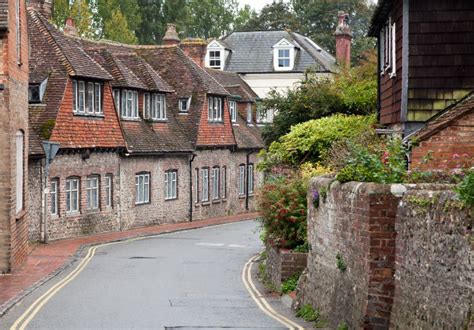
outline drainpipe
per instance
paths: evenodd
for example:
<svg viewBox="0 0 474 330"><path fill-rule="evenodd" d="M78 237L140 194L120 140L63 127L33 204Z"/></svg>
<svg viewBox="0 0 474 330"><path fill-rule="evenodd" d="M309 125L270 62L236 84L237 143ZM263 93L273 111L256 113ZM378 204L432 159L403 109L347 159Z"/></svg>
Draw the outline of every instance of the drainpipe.
<svg viewBox="0 0 474 330"><path fill-rule="evenodd" d="M193 172L192 168L192 164L196 156L197 155L193 153L189 161L189 189L190 187L189 194L189 222L192 222L193 220L193 192L192 181L193 183L192 176Z"/></svg>
<svg viewBox="0 0 474 330"><path fill-rule="evenodd" d="M246 172L245 170L246 176L246 187L245 192L246 190L245 203L245 210L248 211L249 211L249 175L248 171L249 165L249 156L255 151L251 150L253 151L248 151L246 155Z"/></svg>

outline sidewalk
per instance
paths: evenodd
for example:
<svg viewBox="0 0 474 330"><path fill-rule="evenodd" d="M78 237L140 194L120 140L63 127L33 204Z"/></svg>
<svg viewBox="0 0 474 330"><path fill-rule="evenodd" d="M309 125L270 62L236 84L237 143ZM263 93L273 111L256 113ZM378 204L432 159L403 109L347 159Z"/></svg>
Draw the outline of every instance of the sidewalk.
<svg viewBox="0 0 474 330"><path fill-rule="evenodd" d="M246 213L236 215L197 221L193 222L187 222L159 225L134 229L118 232L112 232L82 237L74 239L55 241L48 244L40 244L32 247L25 265L12 274L4 275L0 275L0 317L17 302L37 287L58 273L72 262L79 249L83 246L115 241L130 238L170 232L236 222L253 219L257 217L259 213Z"/></svg>

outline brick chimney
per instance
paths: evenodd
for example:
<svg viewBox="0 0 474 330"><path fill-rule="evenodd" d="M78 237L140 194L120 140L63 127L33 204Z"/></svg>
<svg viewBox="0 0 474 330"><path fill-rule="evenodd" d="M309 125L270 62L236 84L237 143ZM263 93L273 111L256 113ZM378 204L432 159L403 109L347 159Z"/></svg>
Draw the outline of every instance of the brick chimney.
<svg viewBox="0 0 474 330"><path fill-rule="evenodd" d="M67 17L65 23L64 30L63 30L65 34L72 36L78 36L78 32L73 18L69 17Z"/></svg>
<svg viewBox="0 0 474 330"><path fill-rule="evenodd" d="M176 30L176 25L172 23L168 23L167 26L167 30L163 38L163 44L166 45L177 45L181 42L180 41L178 34Z"/></svg>
<svg viewBox="0 0 474 330"><path fill-rule="evenodd" d="M53 5L53 0L29 0L28 2L30 8L34 8L49 20L52 19Z"/></svg>
<svg viewBox="0 0 474 330"><path fill-rule="evenodd" d="M338 25L334 33L336 41L336 59L338 64L345 67L349 68L351 60L351 49L352 33L350 28L348 24L348 19L349 15L342 11L338 11Z"/></svg>
<svg viewBox="0 0 474 330"><path fill-rule="evenodd" d="M205 66L205 58L207 50L207 43L205 40L198 38L187 38L183 40L180 46L185 54L189 57L201 67L204 68Z"/></svg>

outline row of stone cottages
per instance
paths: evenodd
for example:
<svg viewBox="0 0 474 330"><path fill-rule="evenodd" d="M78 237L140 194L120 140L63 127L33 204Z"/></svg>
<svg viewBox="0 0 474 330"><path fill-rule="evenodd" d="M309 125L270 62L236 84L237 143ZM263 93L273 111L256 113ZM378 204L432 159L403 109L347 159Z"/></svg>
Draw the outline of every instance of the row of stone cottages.
<svg viewBox="0 0 474 330"><path fill-rule="evenodd" d="M263 147L259 129L255 123L255 107L256 95L238 75L204 68L187 56L206 44L192 41L180 44L169 30L163 46L131 46L115 43L90 41L76 37L74 26L69 22L62 32L53 27L41 13L31 9L27 12L30 43L30 65L29 111L30 117L28 202L30 215L29 236L31 241L60 239L85 234L124 229L131 227L216 217L246 212L254 209L254 191L263 178L255 169L257 151ZM60 148L50 167L46 185L44 181L44 162L43 139L59 143ZM44 186L47 186L47 212L44 212Z"/></svg>

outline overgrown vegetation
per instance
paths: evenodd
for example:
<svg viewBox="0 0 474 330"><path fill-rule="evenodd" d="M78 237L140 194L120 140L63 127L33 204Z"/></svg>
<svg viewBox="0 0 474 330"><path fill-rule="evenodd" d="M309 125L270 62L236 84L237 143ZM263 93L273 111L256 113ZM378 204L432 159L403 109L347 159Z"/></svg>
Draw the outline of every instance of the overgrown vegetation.
<svg viewBox="0 0 474 330"><path fill-rule="evenodd" d="M469 208L474 208L474 171L469 171L459 185L457 186L456 191L458 193L460 200L466 204Z"/></svg>
<svg viewBox="0 0 474 330"><path fill-rule="evenodd" d="M336 256L336 265L338 269L342 272L345 272L347 268L346 264L341 254L339 252Z"/></svg>
<svg viewBox="0 0 474 330"><path fill-rule="evenodd" d="M307 245L306 214L307 207L306 194L307 186L301 177L288 178L284 177L280 177L269 180L261 187L257 195L257 205L262 215L260 219L263 229L264 234L262 238L266 245L281 248L293 249Z"/></svg>
<svg viewBox="0 0 474 330"><path fill-rule="evenodd" d="M296 290L299 278L301 274L299 273L294 275L282 283L280 289L281 293L286 294L288 293Z"/></svg>
<svg viewBox="0 0 474 330"><path fill-rule="evenodd" d="M292 129L295 125L312 120L330 116L334 114L359 115L367 115L375 112L377 95L376 58L374 54L368 54L367 59L358 66L329 78L314 77L310 72L307 79L301 82L299 86L284 93L273 91L261 104L263 111L277 111L272 124L265 127L262 134L267 145L278 140Z"/></svg>
<svg viewBox="0 0 474 330"><path fill-rule="evenodd" d="M310 322L314 322L316 328L320 328L326 326L327 323L322 316L319 310L315 310L310 304L303 304L297 311L295 316L303 318L305 321Z"/></svg>

